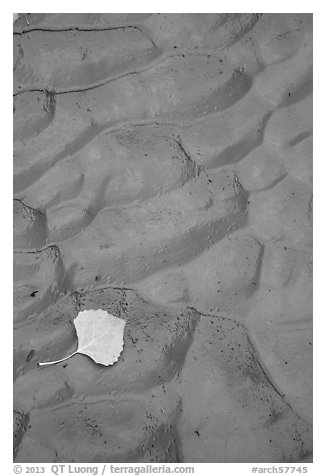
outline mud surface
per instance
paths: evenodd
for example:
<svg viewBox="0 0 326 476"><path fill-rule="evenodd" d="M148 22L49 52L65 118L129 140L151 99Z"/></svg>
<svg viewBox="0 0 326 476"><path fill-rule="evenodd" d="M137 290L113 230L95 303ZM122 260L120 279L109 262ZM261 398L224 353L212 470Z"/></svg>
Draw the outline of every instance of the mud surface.
<svg viewBox="0 0 326 476"><path fill-rule="evenodd" d="M284 462L311 461L312 449L312 15L304 14L26 14L14 23L14 455L16 462ZM39 368L37 363L59 359L75 351L78 344L73 322L80 309L103 309L126 320L124 349L118 362L112 367L99 366L82 354L51 367Z"/></svg>

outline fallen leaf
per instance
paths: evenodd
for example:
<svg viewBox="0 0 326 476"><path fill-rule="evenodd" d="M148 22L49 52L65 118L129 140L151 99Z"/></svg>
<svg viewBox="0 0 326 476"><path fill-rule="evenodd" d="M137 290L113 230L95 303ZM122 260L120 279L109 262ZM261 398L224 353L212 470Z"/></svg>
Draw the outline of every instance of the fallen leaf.
<svg viewBox="0 0 326 476"><path fill-rule="evenodd" d="M61 362L68 359L77 353L81 353L90 357L97 363L107 366L114 364L118 359L123 349L123 337L125 321L110 314L105 311L101 310L85 310L80 312L74 322L78 338L78 348L74 353L60 360L49 362L39 363L39 366L49 365Z"/></svg>

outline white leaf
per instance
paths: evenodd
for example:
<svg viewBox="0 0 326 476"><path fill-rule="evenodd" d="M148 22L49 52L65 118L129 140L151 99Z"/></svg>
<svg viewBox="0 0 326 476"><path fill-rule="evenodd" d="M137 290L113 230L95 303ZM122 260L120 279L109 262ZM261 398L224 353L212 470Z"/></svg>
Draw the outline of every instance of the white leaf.
<svg viewBox="0 0 326 476"><path fill-rule="evenodd" d="M81 353L89 356L97 363L107 366L114 364L118 359L123 349L123 337L125 321L110 314L103 310L86 310L80 312L74 322L78 338L78 348L74 353L62 359L51 362L39 363L39 366L49 365L61 362L71 357L77 353Z"/></svg>

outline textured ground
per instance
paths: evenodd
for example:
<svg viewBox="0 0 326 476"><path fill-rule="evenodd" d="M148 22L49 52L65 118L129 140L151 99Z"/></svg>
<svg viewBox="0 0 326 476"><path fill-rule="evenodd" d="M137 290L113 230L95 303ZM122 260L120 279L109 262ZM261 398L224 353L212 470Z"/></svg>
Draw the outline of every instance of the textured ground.
<svg viewBox="0 0 326 476"><path fill-rule="evenodd" d="M17 462L290 462L312 459L312 14L30 14L21 16L14 26L14 455ZM125 348L117 364L108 368L96 364L81 354L53 367L38 368L37 362L62 358L77 348L73 321L80 309L102 308L126 320Z"/></svg>

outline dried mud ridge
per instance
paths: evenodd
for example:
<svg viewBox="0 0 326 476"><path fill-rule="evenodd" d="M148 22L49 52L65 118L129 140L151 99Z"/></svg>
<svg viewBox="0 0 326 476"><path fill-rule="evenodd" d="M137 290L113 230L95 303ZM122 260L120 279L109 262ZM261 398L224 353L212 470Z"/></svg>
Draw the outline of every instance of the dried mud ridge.
<svg viewBox="0 0 326 476"><path fill-rule="evenodd" d="M300 14L23 14L14 25L14 457L19 462L280 462L311 461L312 447L312 15ZM38 368L37 363L61 358L76 349L77 341L73 321L81 309L103 309L126 320L124 351L115 366L105 368L78 354L66 362L47 368Z"/></svg>

